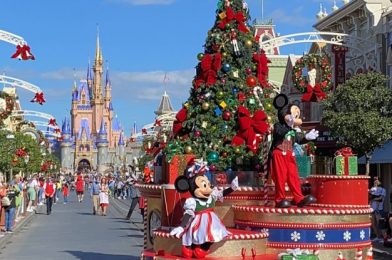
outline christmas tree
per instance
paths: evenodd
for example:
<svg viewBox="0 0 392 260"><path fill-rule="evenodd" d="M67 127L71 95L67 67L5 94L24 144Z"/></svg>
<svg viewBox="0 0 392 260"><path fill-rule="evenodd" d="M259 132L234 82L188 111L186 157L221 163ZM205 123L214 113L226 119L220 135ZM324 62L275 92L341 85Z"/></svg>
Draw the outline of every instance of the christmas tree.
<svg viewBox="0 0 392 260"><path fill-rule="evenodd" d="M259 39L255 35L255 30L248 23L250 17L247 4L242 0L219 0L216 13L216 21L213 27L209 32L204 47L204 52L197 55L199 62L196 68L196 75L194 79L189 98L178 113L173 126L173 138L165 149L165 153L169 160L176 154L193 154L208 161L211 170L261 170L267 151L264 145L273 119L271 115L275 114L272 104L272 90L268 82L268 60L263 50L259 49Z"/></svg>

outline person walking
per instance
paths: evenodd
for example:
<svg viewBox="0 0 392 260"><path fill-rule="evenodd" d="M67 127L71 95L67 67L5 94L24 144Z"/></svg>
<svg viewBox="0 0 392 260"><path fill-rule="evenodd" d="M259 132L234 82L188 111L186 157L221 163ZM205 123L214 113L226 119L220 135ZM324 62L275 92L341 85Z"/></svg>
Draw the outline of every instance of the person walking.
<svg viewBox="0 0 392 260"><path fill-rule="evenodd" d="M69 190L68 185L65 181L62 187L62 191L63 193L64 204L67 204L68 202Z"/></svg>
<svg viewBox="0 0 392 260"><path fill-rule="evenodd" d="M384 217L384 202L386 194L386 190L381 186L381 181L376 178L375 178L373 187L369 190L370 195L371 207L373 209L372 216L372 225L373 233L375 236L374 241L378 242L382 242L383 238L379 226L380 219Z"/></svg>
<svg viewBox="0 0 392 260"><path fill-rule="evenodd" d="M101 180L99 198L100 204L102 211L102 216L106 216L107 212L107 209L109 205L109 189L106 178L102 178Z"/></svg>
<svg viewBox="0 0 392 260"><path fill-rule="evenodd" d="M5 232L8 233L13 233L12 229L14 224L14 217L16 205L16 199L20 192L18 191L14 185L9 185L7 184L5 188L6 190L6 195L2 200L2 207L4 208L5 212Z"/></svg>
<svg viewBox="0 0 392 260"><path fill-rule="evenodd" d="M98 179L94 179L91 189L90 194L92 198L93 204L93 215L95 215L99 212L98 211L100 204L100 185Z"/></svg>
<svg viewBox="0 0 392 260"><path fill-rule="evenodd" d="M56 187L54 183L52 181L51 177L48 177L46 183L45 181L44 188L46 201L47 211L47 215L50 215L52 210L53 201L55 193Z"/></svg>
<svg viewBox="0 0 392 260"><path fill-rule="evenodd" d="M139 203L139 207L141 210L141 214L144 215L144 208L141 208L140 205L139 201L141 197L139 189L135 186L137 182L137 177L133 174L131 174L131 175L128 180L127 180L130 186L130 190L131 204L128 213L126 217L126 220L130 220L133 211L138 203Z"/></svg>
<svg viewBox="0 0 392 260"><path fill-rule="evenodd" d="M76 185L76 191L79 203L80 201L80 204L83 200L84 194L84 181L81 175L80 174L77 176Z"/></svg>
<svg viewBox="0 0 392 260"><path fill-rule="evenodd" d="M34 208L35 210L34 203L36 199L37 192L39 184L37 180L35 174L29 181L27 185L28 200L29 200L26 212L33 212Z"/></svg>

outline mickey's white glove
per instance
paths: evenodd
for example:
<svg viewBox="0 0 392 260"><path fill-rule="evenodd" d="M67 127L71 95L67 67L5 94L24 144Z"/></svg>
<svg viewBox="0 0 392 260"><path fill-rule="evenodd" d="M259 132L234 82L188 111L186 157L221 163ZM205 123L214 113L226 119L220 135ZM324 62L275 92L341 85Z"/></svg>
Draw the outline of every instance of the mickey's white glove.
<svg viewBox="0 0 392 260"><path fill-rule="evenodd" d="M238 177L239 176L235 177L231 183L231 184L230 188L231 187L233 191L235 191L239 188Z"/></svg>
<svg viewBox="0 0 392 260"><path fill-rule="evenodd" d="M319 131L318 131L314 129L312 129L312 130L308 132L305 136L305 139L309 141L311 140L315 140L319 135Z"/></svg>
<svg viewBox="0 0 392 260"><path fill-rule="evenodd" d="M287 115L285 118L287 125L292 128L294 125L294 117L291 115Z"/></svg>
<svg viewBox="0 0 392 260"><path fill-rule="evenodd" d="M184 228L180 226L179 226L175 228L170 232L171 237L172 236L176 236L174 237L180 238L184 232Z"/></svg>

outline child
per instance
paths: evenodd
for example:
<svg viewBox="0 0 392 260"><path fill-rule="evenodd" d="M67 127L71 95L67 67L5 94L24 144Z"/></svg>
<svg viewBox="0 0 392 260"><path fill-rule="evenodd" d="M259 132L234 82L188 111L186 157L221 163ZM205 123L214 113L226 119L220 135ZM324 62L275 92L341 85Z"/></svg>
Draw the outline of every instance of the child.
<svg viewBox="0 0 392 260"><path fill-rule="evenodd" d="M64 204L67 204L68 200L69 193L68 184L66 183L64 183L62 188L64 201Z"/></svg>

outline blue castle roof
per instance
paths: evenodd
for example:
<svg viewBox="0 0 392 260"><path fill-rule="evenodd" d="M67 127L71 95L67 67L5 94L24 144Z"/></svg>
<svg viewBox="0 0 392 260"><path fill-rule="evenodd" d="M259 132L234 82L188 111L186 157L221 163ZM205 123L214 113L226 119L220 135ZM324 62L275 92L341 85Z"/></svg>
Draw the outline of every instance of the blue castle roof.
<svg viewBox="0 0 392 260"><path fill-rule="evenodd" d="M123 137L123 134L121 133L119 138L118 145L120 146L124 146L125 144Z"/></svg>
<svg viewBox="0 0 392 260"><path fill-rule="evenodd" d="M122 129L121 124L116 114L112 124L112 130L115 132L120 132Z"/></svg>

